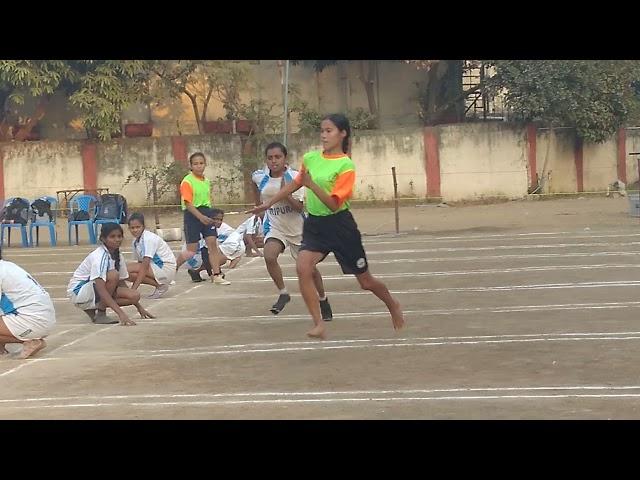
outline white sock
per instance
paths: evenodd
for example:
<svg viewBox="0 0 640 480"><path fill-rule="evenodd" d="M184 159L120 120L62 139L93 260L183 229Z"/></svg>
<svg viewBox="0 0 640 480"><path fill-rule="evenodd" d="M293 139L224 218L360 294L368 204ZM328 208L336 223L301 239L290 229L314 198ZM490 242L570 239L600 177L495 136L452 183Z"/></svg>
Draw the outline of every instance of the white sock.
<svg viewBox="0 0 640 480"><path fill-rule="evenodd" d="M288 294L288 292L286 288L282 289L279 292L279 294L284 295Z"/></svg>
<svg viewBox="0 0 640 480"><path fill-rule="evenodd" d="M323 301L327 300L327 298L326 293L324 297L321 297L320 296L319 301Z"/></svg>

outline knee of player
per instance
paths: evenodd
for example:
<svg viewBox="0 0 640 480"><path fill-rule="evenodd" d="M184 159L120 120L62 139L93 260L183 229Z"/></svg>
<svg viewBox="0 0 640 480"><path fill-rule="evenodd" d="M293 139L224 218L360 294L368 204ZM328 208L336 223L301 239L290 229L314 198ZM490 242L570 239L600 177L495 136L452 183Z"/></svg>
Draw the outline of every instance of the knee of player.
<svg viewBox="0 0 640 480"><path fill-rule="evenodd" d="M107 272L106 279L107 282L118 282L119 278L119 272L116 270L112 270Z"/></svg>
<svg viewBox="0 0 640 480"><path fill-rule="evenodd" d="M374 279L369 276L365 276L363 277L358 277L358 279L360 286L363 290L372 290L374 283Z"/></svg>
<svg viewBox="0 0 640 480"><path fill-rule="evenodd" d="M269 252L265 252L264 255L264 259L266 263L270 265L274 265L278 263L278 259L279 255Z"/></svg>
<svg viewBox="0 0 640 480"><path fill-rule="evenodd" d="M141 297L141 295L139 291L137 290L131 290L129 293L130 300L134 303L138 303L140 301Z"/></svg>
<svg viewBox="0 0 640 480"><path fill-rule="evenodd" d="M314 266L305 263L297 262L296 265L296 269L298 276L305 276L305 277L314 275L313 274L314 268Z"/></svg>

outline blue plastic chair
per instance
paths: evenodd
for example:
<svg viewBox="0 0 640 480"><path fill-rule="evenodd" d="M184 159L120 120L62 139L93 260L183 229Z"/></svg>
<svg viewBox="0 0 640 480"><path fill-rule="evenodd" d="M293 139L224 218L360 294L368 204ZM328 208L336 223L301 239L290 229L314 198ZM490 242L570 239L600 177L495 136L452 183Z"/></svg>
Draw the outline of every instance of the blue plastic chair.
<svg viewBox="0 0 640 480"><path fill-rule="evenodd" d="M96 238L98 238L98 226L104 224L111 223L120 224L120 222L123 212L124 205L121 205L118 210L115 218L99 218L101 219L94 218L94 227L95 231L94 233ZM97 212L97 206L96 204L96 214Z"/></svg>
<svg viewBox="0 0 640 480"><path fill-rule="evenodd" d="M97 244L97 242L93 224L96 206L96 198L91 195L79 195L70 200L70 207L68 225L68 238L70 246L71 244L71 232L72 226L75 226L76 241L76 245L79 245L78 236L78 227L81 225L86 225L88 229L89 239L91 244ZM89 215L89 220L73 220L73 216L78 211L86 211Z"/></svg>
<svg viewBox="0 0 640 480"><path fill-rule="evenodd" d="M32 248L33 246L33 229L36 228L36 246L39 246L39 227L48 227L49 231L51 246L57 246L56 231L56 215L55 209L57 209L57 198L49 196L37 197L48 200L51 204L53 217L51 221L38 220L34 213L32 213L32 220L29 227L29 243Z"/></svg>
<svg viewBox="0 0 640 480"><path fill-rule="evenodd" d="M5 229L8 230L8 242L7 246L10 247L11 235L11 229L19 228L21 232L22 242L22 247L28 247L29 245L27 232L26 225L19 223L0 223L0 246L4 245L4 239ZM16 198L24 198L22 197L10 197L5 200L3 207Z"/></svg>

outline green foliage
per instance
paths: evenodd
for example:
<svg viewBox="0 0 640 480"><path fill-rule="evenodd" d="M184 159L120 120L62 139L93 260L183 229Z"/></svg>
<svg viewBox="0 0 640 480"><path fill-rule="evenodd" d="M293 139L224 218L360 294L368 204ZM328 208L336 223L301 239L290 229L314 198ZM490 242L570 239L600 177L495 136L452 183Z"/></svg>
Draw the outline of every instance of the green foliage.
<svg viewBox="0 0 640 480"><path fill-rule="evenodd" d="M640 80L640 61L584 60L539 60L531 61L501 60L492 62L497 73L490 81L490 90L504 93L507 106L516 120L540 122L552 126L575 127L578 137L591 142L604 142L638 110L640 96L635 88Z"/></svg>
<svg viewBox="0 0 640 480"><path fill-rule="evenodd" d="M188 174L189 170L186 166L181 163L175 162L165 165L148 165L140 167L133 171L125 180L123 187L133 182L138 183L143 183L145 187L147 203L152 205L166 197L170 193L176 195L178 187L184 176Z"/></svg>

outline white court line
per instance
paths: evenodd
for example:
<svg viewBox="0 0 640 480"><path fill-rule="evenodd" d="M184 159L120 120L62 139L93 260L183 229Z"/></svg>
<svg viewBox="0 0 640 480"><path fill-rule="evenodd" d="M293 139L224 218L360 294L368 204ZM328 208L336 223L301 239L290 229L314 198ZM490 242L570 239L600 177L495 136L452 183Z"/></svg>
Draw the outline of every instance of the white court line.
<svg viewBox="0 0 640 480"><path fill-rule="evenodd" d="M509 249L546 248L590 247L593 246L619 246L638 245L640 242L592 242L588 243L574 243L546 244L504 245L500 245L481 247L439 247L427 249L411 250L371 250L366 253L370 254L409 252L463 251L475 251ZM12 252L12 254L7 256L8 260L25 257L37 257L66 256L78 254L87 255L93 250L89 250L85 252L36 252L24 253ZM408 242L399 241L385 242L384 244L402 245L404 243L425 243L421 240L416 239ZM123 255L127 255L133 252L124 249ZM566 240L573 238L583 238L581 237L560 237ZM632 234L624 236L636 236ZM376 244L366 244L370 246ZM172 250L178 252L181 250Z"/></svg>
<svg viewBox="0 0 640 480"><path fill-rule="evenodd" d="M640 264L630 264L598 264L564 265L536 266L500 269L481 269L461 271L450 271L416 272L412 271L393 273L375 273L376 278L394 278L417 277L438 277L459 276L481 274L520 273L547 271L578 270L640 268ZM265 277L260 278L246 279L234 279L234 282L243 284L252 283L271 283L273 279ZM352 276L348 275L340 274L338 275L323 275L323 280L346 280L353 281ZM47 289L67 289L67 285L42 285ZM299 277L282 277L286 281L297 281ZM43 276L47 273L41 273L37 275Z"/></svg>
<svg viewBox="0 0 640 480"><path fill-rule="evenodd" d="M187 351L175 350L159 353L146 353L140 354L133 352L121 354L116 352L94 352L91 358L105 357L112 360L139 358L144 359L207 356L267 353L293 353L317 351L390 348L409 347L467 346L509 344L516 343L539 343L543 342L594 341L640 340L640 335L632 336L623 336L613 333L617 336L579 336L569 337L559 336L555 338L550 337L530 338L518 338L479 340L434 341L420 342L354 344L350 343L334 344L307 342L309 346L303 347L255 348L241 348L225 350ZM41 361L49 361L72 360L77 359L80 355L71 355L63 357L50 357L39 359ZM86 353L82 353L82 358L86 358Z"/></svg>
<svg viewBox="0 0 640 480"><path fill-rule="evenodd" d="M404 310L404 315L423 315L427 317L435 315L447 315L484 312L497 313L532 312L562 310L571 310L612 309L635 308L640 307L640 302L616 302L573 304L554 304L530 305L507 307L500 306L490 307L476 307L445 309ZM171 320L162 320L162 318L150 319L136 319L138 324L147 327L170 325L168 326L194 324L254 322L254 321L281 324L285 321L310 320L309 314L281 314L276 316L272 315L253 315L240 317L220 316L205 316L197 315L185 317L171 316ZM343 319L364 317L389 316L387 309L379 311L355 312L344 312L340 313L334 312L334 319ZM91 324L86 323L82 324L66 323L65 326L72 327L83 327Z"/></svg>
<svg viewBox="0 0 640 480"><path fill-rule="evenodd" d="M406 238L388 241L364 242L365 246L370 245L417 243L444 242L489 241L495 241L495 238L485 237L438 237L434 238L426 237L421 239L406 239ZM638 233L627 233L623 234L590 235L583 235L569 236L565 235L555 236L547 236L542 240L557 239L573 239L596 238L608 238L631 237L637 237ZM513 238L503 237L499 240L533 240L525 237L517 237Z"/></svg>
<svg viewBox="0 0 640 480"><path fill-rule="evenodd" d="M531 290L564 289L591 288L600 288L633 287L640 286L640 281L634 281L622 280L618 281L594 282L564 283L536 284L496 286L458 287L436 288L432 289L426 288L419 289L401 290L390 289L391 293L400 295L409 294L441 293L456 292L505 292ZM248 294L227 294L224 296L225 300L234 299L245 299L272 298L273 294L246 293ZM332 292L331 296L371 295L371 292L359 290L349 291L342 290L338 292ZM51 299L55 302L69 301L66 297L60 297ZM289 293L293 297L300 297L299 293Z"/></svg>
<svg viewBox="0 0 640 480"><path fill-rule="evenodd" d="M401 397L395 397L391 396L366 398L362 397L306 398L299 398L244 400L181 401L149 402L129 402L60 404L38 405L3 405L2 408L19 409L45 409L80 408L123 407L121 406L136 407L206 406L245 405L288 404L333 403L360 403L383 402L450 401L471 400L475 401L490 400L525 400L583 399L589 399L640 398L640 393L622 394L558 394L500 395L483 395L471 396L467 395L445 396Z"/></svg>
<svg viewBox="0 0 640 480"><path fill-rule="evenodd" d="M582 257L587 257L636 256L640 255L640 251L634 251L626 252L622 251L620 252L569 253L547 254L527 254L523 255L517 254L452 257L429 257L423 258L409 257L405 257L383 260L376 259L372 265L403 263L430 262L482 261L485 260L524 259L555 258ZM296 268L296 263L289 263L288 257L280 258L279 261L281 268ZM337 262L333 261L332 257L326 257L330 260L318 264L321 269L326 265L332 267L338 266ZM264 265L247 267L241 266L243 270L254 270L265 269Z"/></svg>
<svg viewBox="0 0 640 480"><path fill-rule="evenodd" d="M556 338L560 339L565 338L599 337L612 338L611 335L624 336L635 339L640 335L640 330L630 332L598 332L586 333L580 332L525 334L481 335L469 336L414 337L406 338L348 339L316 341L289 341L262 343L205 346L167 349L145 350L130 350L126 353L145 354L194 352L228 349L236 349L278 346L339 345L364 344L378 342L408 342L478 340L503 339ZM118 351L111 354L118 355Z"/></svg>
<svg viewBox="0 0 640 480"><path fill-rule="evenodd" d="M587 386L573 386L566 386L512 387L484 387L424 389L366 390L338 391L265 392L246 392L212 393L162 394L138 394L104 395L63 396L51 397L42 397L15 399L0 399L0 404L15 403L27 403L78 400L102 400L157 399L161 398L174 399L207 398L227 398L282 397L324 397L338 395L404 395L446 393L510 392L563 391L619 391L640 390L640 386L607 386L603 385Z"/></svg>

